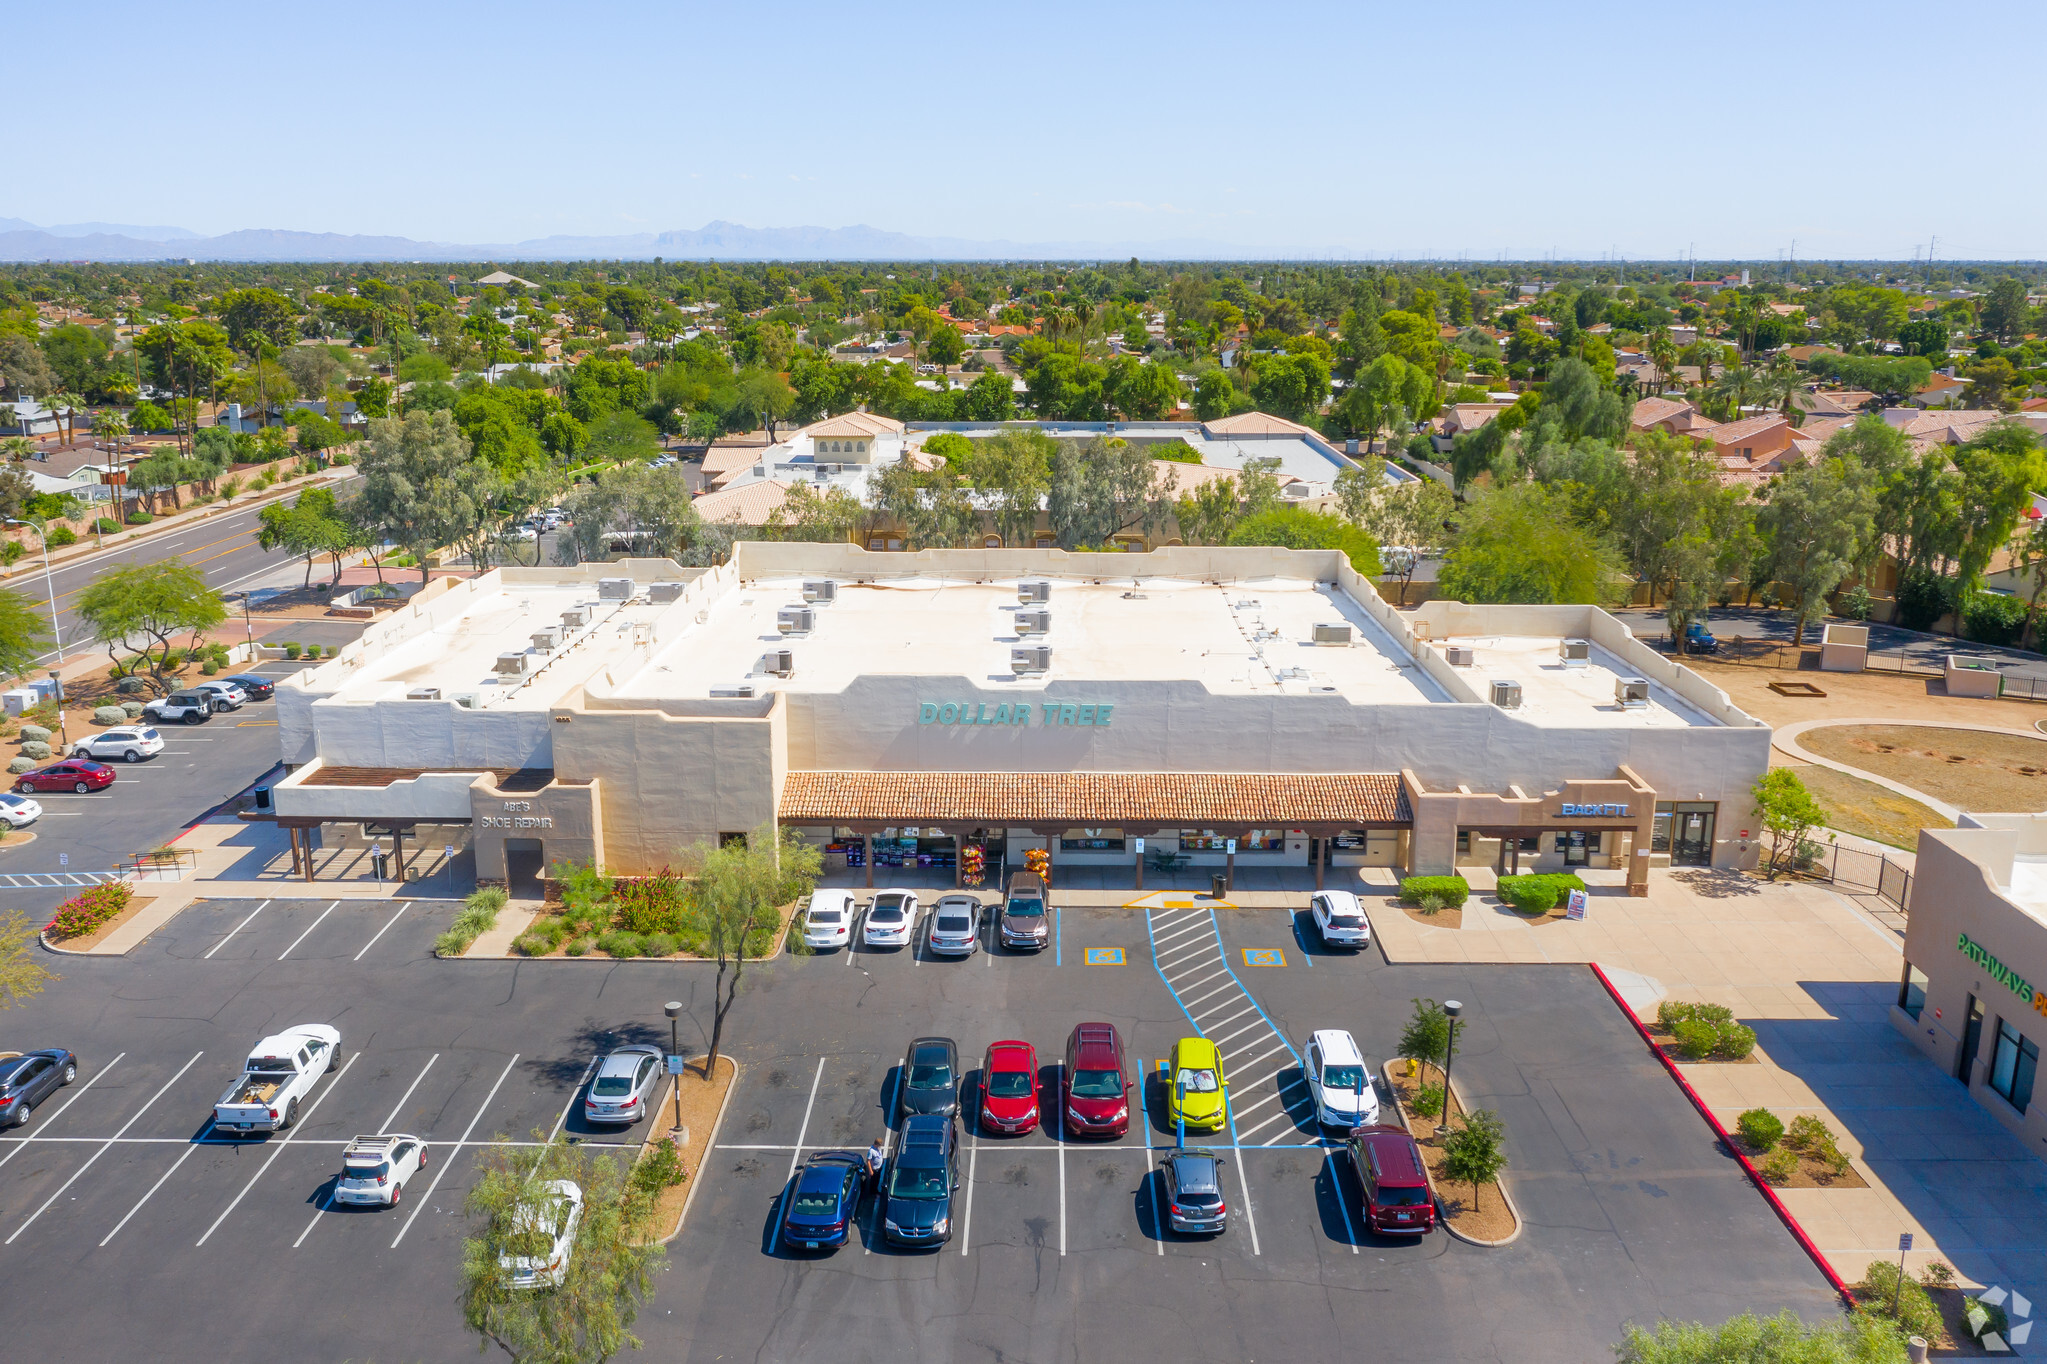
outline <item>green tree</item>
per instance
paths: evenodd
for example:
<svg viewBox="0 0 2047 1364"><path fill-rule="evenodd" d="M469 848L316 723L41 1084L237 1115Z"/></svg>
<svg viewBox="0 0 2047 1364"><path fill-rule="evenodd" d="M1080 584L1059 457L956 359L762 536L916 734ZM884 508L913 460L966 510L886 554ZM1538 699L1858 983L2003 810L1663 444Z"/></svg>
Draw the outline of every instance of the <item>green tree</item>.
<svg viewBox="0 0 2047 1364"><path fill-rule="evenodd" d="M39 940L40 926L20 911L9 911L0 915L0 1009L11 1007L41 993L48 981L59 978L44 965Z"/></svg>
<svg viewBox="0 0 2047 1364"><path fill-rule="evenodd" d="M823 543L846 543L859 525L865 510L859 500L843 489L828 486L820 491L800 482L791 485L782 503L771 512L765 524L771 538L788 541Z"/></svg>
<svg viewBox="0 0 2047 1364"><path fill-rule="evenodd" d="M236 350L253 355L259 341L267 341L270 346L281 349L292 346L297 336L297 314L289 300L268 287L231 290L220 299L219 315L227 331L229 342Z"/></svg>
<svg viewBox="0 0 2047 1364"><path fill-rule="evenodd" d="M1982 306L1980 322L1983 331L2004 344L2013 345L2024 339L2030 315L2028 307L2026 286L2016 278L2005 276L1993 284Z"/></svg>
<svg viewBox="0 0 2047 1364"><path fill-rule="evenodd" d="M1263 356L1252 375L1252 397L1260 410L1294 421L1308 420L1319 410L1329 391L1329 369L1326 361L1313 354Z"/></svg>
<svg viewBox="0 0 2047 1364"><path fill-rule="evenodd" d="M1439 1067L1446 1055L1450 1039L1450 1023L1447 1013L1434 998L1413 998L1413 1010L1397 1045L1397 1054Z"/></svg>
<svg viewBox="0 0 2047 1364"><path fill-rule="evenodd" d="M745 371L738 376L738 393L740 406L764 426L771 444L776 441L778 424L792 412L798 399L795 390L776 371L761 368Z"/></svg>
<svg viewBox="0 0 2047 1364"><path fill-rule="evenodd" d="M1787 766L1770 769L1751 786L1755 813L1773 841L1767 869L1767 876L1773 880L1780 871L1795 869L1812 830L1824 824L1827 812L1807 790L1795 771Z"/></svg>
<svg viewBox="0 0 2047 1364"><path fill-rule="evenodd" d="M1509 1163L1504 1146L1505 1134L1503 1121L1492 1110L1480 1109L1465 1114L1462 1125L1443 1138L1444 1163L1443 1170L1445 1178L1472 1185L1473 1210L1478 1207L1479 1191L1482 1186L1496 1182L1499 1174Z"/></svg>
<svg viewBox="0 0 2047 1364"><path fill-rule="evenodd" d="M1061 549L1108 546L1117 533L1136 529L1148 534L1163 525L1171 506L1165 499L1165 478L1142 448L1120 439L1096 438L1085 443L1061 442L1050 464L1046 509L1051 529Z"/></svg>
<svg viewBox="0 0 2047 1364"><path fill-rule="evenodd" d="M1874 530L1875 494L1869 474L1851 459L1826 458L1790 469L1767 488L1756 522L1770 545L1771 578L1792 588L1799 602L1793 645L1802 645L1804 630L1815 613L1824 614L1827 599L1857 561Z"/></svg>
<svg viewBox="0 0 2047 1364"><path fill-rule="evenodd" d="M283 351L279 362L296 386L301 397L308 399L323 399L329 388L339 383L346 374L346 366L329 347L322 345L290 346Z"/></svg>
<svg viewBox="0 0 2047 1364"><path fill-rule="evenodd" d="M2034 491L2047 487L2047 456L2034 432L2016 419L1998 421L1954 450L1951 461L1961 481L1958 496L1960 543L1956 556L1959 600L1969 601L1993 555L2006 546Z"/></svg>
<svg viewBox="0 0 2047 1364"><path fill-rule="evenodd" d="M665 1253L651 1234L652 1198L634 1183L627 1159L555 1137L546 1141L536 1159L529 1148L494 1144L481 1153L463 1209L481 1229L464 1241L462 1307L465 1326L479 1338L479 1349L494 1343L518 1364L596 1364L641 1343L630 1332L639 1312L651 1299ZM577 1185L583 1200L581 1218L560 1286L536 1290L516 1286L503 1260L530 1256L566 1212L555 1187L560 1180Z"/></svg>
<svg viewBox="0 0 2047 1364"><path fill-rule="evenodd" d="M1487 491L1460 511L1456 538L1445 558L1438 585L1441 596L1474 603L1612 603L1628 590L1629 579L1618 551L1606 536L1580 523L1565 495L1525 482Z"/></svg>
<svg viewBox="0 0 2047 1364"><path fill-rule="evenodd" d="M17 592L0 589L0 675L13 677L25 674L49 645L50 640L43 627L41 616L27 598Z"/></svg>
<svg viewBox="0 0 2047 1364"><path fill-rule="evenodd" d="M1381 570L1379 545L1367 531L1342 517L1298 507L1275 507L1242 517L1230 531L1227 543L1233 546L1266 545L1298 549L1337 549L1344 553L1355 571L1367 578L1376 578Z"/></svg>
<svg viewBox="0 0 2047 1364"><path fill-rule="evenodd" d="M965 463L967 477L984 498L993 499L992 514L997 532L1007 545L1028 546L1032 543L1039 515L1050 486L1053 460L1059 449L1058 442L1035 427L1014 427L975 441Z"/></svg>
<svg viewBox="0 0 2047 1364"><path fill-rule="evenodd" d="M1404 608L1407 591L1419 564L1447 541L1457 502L1449 489L1432 479L1425 478L1387 488L1373 470L1348 469L1339 475L1337 490L1339 504L1345 515L1361 526L1380 544L1382 561L1400 583L1399 604Z"/></svg>
<svg viewBox="0 0 2047 1364"><path fill-rule="evenodd" d="M1203 372L1195 383L1193 408L1196 419L1206 422L1230 415L1235 401L1234 387L1228 374L1219 368Z"/></svg>
<svg viewBox="0 0 2047 1364"><path fill-rule="evenodd" d="M338 447L348 442L349 437L344 427L338 422L318 412L305 409L294 414L293 422L297 443L302 450L314 452Z"/></svg>
<svg viewBox="0 0 2047 1364"><path fill-rule="evenodd" d="M493 476L489 466L472 460L470 445L448 412L436 411L371 422L360 460L360 490L352 505L365 537L394 543L416 558L423 583L428 579L428 556L438 549L475 536L485 523Z"/></svg>
<svg viewBox="0 0 2047 1364"><path fill-rule="evenodd" d="M1712 1328L1699 1323L1660 1321L1652 1331L1632 1324L1625 1327L1623 1341L1613 1348L1618 1364L1795 1364L1907 1364L1905 1339L1894 1328L1875 1318L1860 1314L1815 1325L1806 1323L1789 1309L1766 1319L1747 1312Z"/></svg>
<svg viewBox="0 0 2047 1364"><path fill-rule="evenodd" d="M616 535L628 536L634 555L690 561L690 551L700 543L703 524L684 482L673 471L654 469L647 464L635 461L602 471L596 480L571 495L565 503L573 522L567 544L579 558L598 558Z"/></svg>
<svg viewBox="0 0 2047 1364"><path fill-rule="evenodd" d="M949 372L951 366L959 363L965 355L966 343L959 331L950 324L942 323L931 334L924 344L925 357L929 362L937 364L943 373Z"/></svg>
<svg viewBox="0 0 2047 1364"><path fill-rule="evenodd" d="M225 619L225 607L218 593L206 584L202 571L175 556L165 560L117 565L101 572L75 599L72 613L89 629L117 667L123 650L134 649L140 636L139 656L158 695L168 694L174 684L165 676L173 658L173 640L202 635Z"/></svg>
<svg viewBox="0 0 2047 1364"><path fill-rule="evenodd" d="M306 559L305 585L309 585L313 561L323 553L334 557L337 583L340 575L341 556L357 546L356 528L341 514L331 488L310 488L302 491L289 508L281 502L268 504L260 511L257 542L264 550L281 550Z"/></svg>
<svg viewBox="0 0 2047 1364"><path fill-rule="evenodd" d="M822 866L822 854L794 828L780 828L771 821L745 838L716 847L700 843L683 852L680 862L691 886L687 916L691 929L705 940L705 952L715 960L712 1030L707 1053L706 1074L715 1074L727 1017L740 988L747 959L765 956L774 946L783 908L809 895Z"/></svg>

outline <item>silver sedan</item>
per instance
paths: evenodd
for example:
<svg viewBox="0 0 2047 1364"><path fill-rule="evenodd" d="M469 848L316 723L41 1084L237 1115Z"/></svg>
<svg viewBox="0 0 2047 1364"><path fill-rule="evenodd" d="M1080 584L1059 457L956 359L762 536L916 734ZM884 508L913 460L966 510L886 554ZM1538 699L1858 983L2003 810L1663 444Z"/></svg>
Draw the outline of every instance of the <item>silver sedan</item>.
<svg viewBox="0 0 2047 1364"><path fill-rule="evenodd" d="M584 1117L589 1123L625 1125L639 1121L651 1109L662 1068L663 1051L652 1045L629 1045L616 1050L605 1057L591 1083L584 1105Z"/></svg>

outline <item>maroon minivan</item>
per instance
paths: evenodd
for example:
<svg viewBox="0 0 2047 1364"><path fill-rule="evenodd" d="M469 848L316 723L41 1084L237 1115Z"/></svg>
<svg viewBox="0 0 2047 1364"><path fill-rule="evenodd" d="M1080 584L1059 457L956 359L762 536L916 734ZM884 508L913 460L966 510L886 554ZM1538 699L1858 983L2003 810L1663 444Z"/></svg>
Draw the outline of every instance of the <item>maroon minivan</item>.
<svg viewBox="0 0 2047 1364"><path fill-rule="evenodd" d="M1093 1022L1076 1025L1069 1037L1062 1080L1065 1130L1072 1136L1122 1136L1130 1130L1129 1087L1121 1042L1114 1025Z"/></svg>
<svg viewBox="0 0 2047 1364"><path fill-rule="evenodd" d="M1363 1220L1369 1230L1383 1234L1422 1235L1434 1230L1436 1211L1427 1171L1415 1140L1404 1128L1394 1125L1378 1124L1353 1128L1347 1139L1347 1150L1364 1192Z"/></svg>

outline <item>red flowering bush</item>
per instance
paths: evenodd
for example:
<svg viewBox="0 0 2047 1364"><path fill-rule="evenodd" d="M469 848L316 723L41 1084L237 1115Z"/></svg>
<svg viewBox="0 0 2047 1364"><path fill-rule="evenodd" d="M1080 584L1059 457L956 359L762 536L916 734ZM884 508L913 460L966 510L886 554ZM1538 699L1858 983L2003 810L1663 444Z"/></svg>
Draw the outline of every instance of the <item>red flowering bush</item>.
<svg viewBox="0 0 2047 1364"><path fill-rule="evenodd" d="M113 919L127 907L133 897L133 887L124 882L114 881L95 885L63 904L46 927L46 932L56 938L69 938L89 934Z"/></svg>

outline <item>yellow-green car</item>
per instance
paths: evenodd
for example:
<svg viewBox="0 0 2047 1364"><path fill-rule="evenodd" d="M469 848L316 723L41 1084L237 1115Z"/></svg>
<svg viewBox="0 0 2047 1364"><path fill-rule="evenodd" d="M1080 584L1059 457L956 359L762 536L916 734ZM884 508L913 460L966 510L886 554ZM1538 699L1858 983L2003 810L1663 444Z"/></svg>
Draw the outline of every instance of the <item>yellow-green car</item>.
<svg viewBox="0 0 2047 1364"><path fill-rule="evenodd" d="M1167 1078L1169 1083L1168 1114L1169 1124L1177 1130L1183 1117L1187 1129L1211 1132L1220 1130L1226 1123L1225 1103L1226 1081L1219 1052L1214 1043L1204 1038L1182 1038L1174 1045Z"/></svg>

